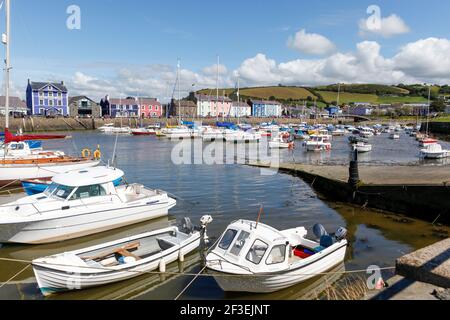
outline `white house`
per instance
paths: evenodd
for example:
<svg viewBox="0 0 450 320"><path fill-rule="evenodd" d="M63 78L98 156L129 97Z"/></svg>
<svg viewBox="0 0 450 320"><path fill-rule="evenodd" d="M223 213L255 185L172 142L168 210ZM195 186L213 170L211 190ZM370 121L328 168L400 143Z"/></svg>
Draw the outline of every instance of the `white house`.
<svg viewBox="0 0 450 320"><path fill-rule="evenodd" d="M251 106L244 102L240 102L234 101L232 104L230 114L231 117L236 117L234 118L240 117L244 117L251 116L252 110Z"/></svg>

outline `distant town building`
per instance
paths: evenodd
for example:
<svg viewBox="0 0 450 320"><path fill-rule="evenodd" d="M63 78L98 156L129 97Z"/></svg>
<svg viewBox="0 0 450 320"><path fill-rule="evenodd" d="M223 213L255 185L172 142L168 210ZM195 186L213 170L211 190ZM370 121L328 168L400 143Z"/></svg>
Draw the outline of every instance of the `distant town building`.
<svg viewBox="0 0 450 320"><path fill-rule="evenodd" d="M236 117L234 118L241 117L247 117L251 116L251 106L244 102L241 102L233 101L231 107L230 113L230 117Z"/></svg>
<svg viewBox="0 0 450 320"><path fill-rule="evenodd" d="M163 116L163 109L161 103L155 98L138 98L139 108L140 112L140 116L143 118L158 118Z"/></svg>
<svg viewBox="0 0 450 320"><path fill-rule="evenodd" d="M53 116L58 115L69 116L70 114L68 106L68 91L63 81L59 83L39 82L32 82L28 79L28 83L26 95L26 101L28 112L32 115L36 115Z"/></svg>
<svg viewBox="0 0 450 320"><path fill-rule="evenodd" d="M73 117L90 117L99 118L102 114L100 105L91 99L86 96L78 96L74 97L69 97L69 105L70 115Z"/></svg>
<svg viewBox="0 0 450 320"><path fill-rule="evenodd" d="M273 101L272 101L250 100L249 103L252 107L252 116L255 117L281 117L282 115L282 107L281 103L274 101Z"/></svg>
<svg viewBox="0 0 450 320"><path fill-rule="evenodd" d="M329 116L334 116L340 114L338 113L342 113L341 109L337 106L332 105L324 109L328 112Z"/></svg>
<svg viewBox="0 0 450 320"><path fill-rule="evenodd" d="M197 115L201 117L208 117L227 116L230 114L232 105L232 100L225 96L219 96L217 99L217 96L198 94L191 93L188 100L194 101L197 106Z"/></svg>
<svg viewBox="0 0 450 320"><path fill-rule="evenodd" d="M129 118L127 117L135 118L139 117L140 113L140 108L139 103L137 98L129 97L125 99L120 99L114 98L109 100L110 108L109 115L113 118Z"/></svg>
<svg viewBox="0 0 450 320"><path fill-rule="evenodd" d="M197 106L195 102L188 100L183 100L179 101L174 99L173 98L168 107L169 107L169 116L173 117L177 117L181 116L183 118L193 118L197 116Z"/></svg>
<svg viewBox="0 0 450 320"><path fill-rule="evenodd" d="M353 107L352 106L349 110L349 112L351 115L362 116L368 116L372 115L373 109L374 108L370 105L358 105Z"/></svg>
<svg viewBox="0 0 450 320"><path fill-rule="evenodd" d="M10 97L9 102L9 111L10 115L15 116L26 116L28 111L26 103L18 97ZM5 104L6 97L4 96L0 96L0 114L5 115L6 115Z"/></svg>
<svg viewBox="0 0 450 320"><path fill-rule="evenodd" d="M411 108L412 112L413 115L420 116L426 116L430 113L430 109L428 104L426 103L412 103L410 104L403 104L403 107L406 108Z"/></svg>

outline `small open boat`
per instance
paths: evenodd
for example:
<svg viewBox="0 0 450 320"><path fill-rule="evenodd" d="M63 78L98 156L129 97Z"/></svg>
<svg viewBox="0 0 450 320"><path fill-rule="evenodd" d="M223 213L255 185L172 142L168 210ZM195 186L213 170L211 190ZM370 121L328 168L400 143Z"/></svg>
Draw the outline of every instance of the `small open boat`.
<svg viewBox="0 0 450 320"><path fill-rule="evenodd" d="M131 134L135 136L143 136L156 135L156 131L154 129L144 128L140 128L136 129L133 129L131 130Z"/></svg>
<svg viewBox="0 0 450 320"><path fill-rule="evenodd" d="M47 296L56 293L73 290L79 290L108 284L133 278L159 269L159 272L164 273L166 269L166 265L178 260L183 261L185 256L197 249L200 245L202 238L206 239L206 227L213 220L209 215L201 218L201 227L194 227L188 218L185 218L180 226L174 226L82 249L42 258L35 259L32 264L38 285L43 295Z"/></svg>
<svg viewBox="0 0 450 320"><path fill-rule="evenodd" d="M372 151L372 145L364 142L357 142L357 143L353 145L353 150L355 150L359 153L366 153Z"/></svg>
<svg viewBox="0 0 450 320"><path fill-rule="evenodd" d="M321 242L317 242L307 239L307 230L303 227L280 231L264 224L245 220L239 220L230 224L215 247L206 257L206 267L211 270L216 281L223 290L229 292L240 292L269 293L284 289L305 281L329 270L344 261L347 244L346 236L347 232L344 228L339 228L334 235L329 235L321 225L314 226L314 232Z"/></svg>
<svg viewBox="0 0 450 320"><path fill-rule="evenodd" d="M292 149L295 147L295 143L291 141L286 141L282 136L278 136L273 138L272 139L269 143L269 148L272 149Z"/></svg>
<svg viewBox="0 0 450 320"><path fill-rule="evenodd" d="M400 135L399 134L394 132L395 133L391 133L389 138L393 140L396 140L400 139Z"/></svg>

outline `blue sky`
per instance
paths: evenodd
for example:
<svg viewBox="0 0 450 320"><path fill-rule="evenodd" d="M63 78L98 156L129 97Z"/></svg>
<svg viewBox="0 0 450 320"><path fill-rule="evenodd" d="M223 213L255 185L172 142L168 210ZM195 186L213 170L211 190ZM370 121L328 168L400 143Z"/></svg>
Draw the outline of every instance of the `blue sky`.
<svg viewBox="0 0 450 320"><path fill-rule="evenodd" d="M176 1L172 0L158 1L136 0L119 1L115 0L12 0L12 43L13 87L18 91L23 90L28 76L37 81L66 80L79 94L83 90L96 96L102 95L102 90L111 94L138 94L165 97L172 80L177 57L181 57L185 84L195 82L198 87L210 86L214 81L214 75L204 73L204 68L215 64L218 53L226 69L222 75L222 85L230 85L234 82L233 71L241 68L244 62L261 54L249 67L257 69L239 71L248 85L270 84L270 79L298 85L309 84L303 77L297 78L291 74L287 75L280 64L292 62L299 59L317 64L331 55L344 54L353 54L359 59L361 55L355 54L357 44L365 41L376 42L380 47L379 57L391 59L397 55L403 46L428 38L450 39L448 16L450 3L436 0L422 1L363 1L359 0L323 1L281 0L277 1L229 0L225 2L197 0ZM360 34L359 21L368 17L366 10L372 3L380 6L382 18L396 14L410 30L388 37L377 34ZM327 55L312 55L288 46L288 39L303 29L309 34L317 34L327 39L335 46L335 50ZM67 7L74 4L81 8L81 30L66 29ZM338 74L327 69L325 73L318 74L311 84L341 79ZM259 73L267 78L266 82L255 81L257 70L266 61L272 70ZM393 79L427 80L419 75L405 73L404 78L396 75ZM428 78L432 81L448 80L433 74ZM298 70L309 72L305 65L297 63ZM343 77L342 81L351 81L360 79ZM4 30L4 9L0 21ZM353 65L350 58L344 60ZM389 61L381 66L387 68ZM417 66L422 70L427 66ZM383 79L373 79L377 82Z"/></svg>

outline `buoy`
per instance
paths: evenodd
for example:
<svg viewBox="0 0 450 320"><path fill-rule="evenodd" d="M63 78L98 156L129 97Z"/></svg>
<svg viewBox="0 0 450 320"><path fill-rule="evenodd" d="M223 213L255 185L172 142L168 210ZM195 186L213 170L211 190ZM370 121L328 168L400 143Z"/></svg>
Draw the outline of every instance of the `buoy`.
<svg viewBox="0 0 450 320"><path fill-rule="evenodd" d="M161 259L160 263L159 264L159 270L161 273L165 273L166 271L166 264L164 260L165 259Z"/></svg>
<svg viewBox="0 0 450 320"><path fill-rule="evenodd" d="M184 262L185 258L184 260L184 255L180 249L178 259L180 262Z"/></svg>
<svg viewBox="0 0 450 320"><path fill-rule="evenodd" d="M376 290L380 290L384 288L385 288L386 284L385 286L385 283L381 277L380 277L375 287Z"/></svg>

